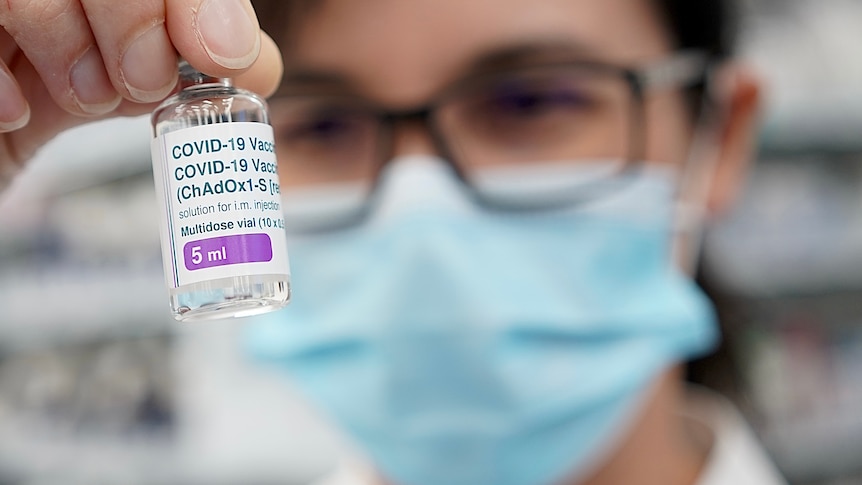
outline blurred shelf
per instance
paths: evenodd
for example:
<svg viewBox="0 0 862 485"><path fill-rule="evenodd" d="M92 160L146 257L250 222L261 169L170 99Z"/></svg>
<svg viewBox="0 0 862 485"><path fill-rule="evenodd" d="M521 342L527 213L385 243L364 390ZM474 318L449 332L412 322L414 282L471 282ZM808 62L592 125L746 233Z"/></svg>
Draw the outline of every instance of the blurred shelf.
<svg viewBox="0 0 862 485"><path fill-rule="evenodd" d="M754 167L740 199L733 211L710 228L704 246L704 258L712 276L736 294L753 297L818 294L862 288L862 155L854 159L826 155L816 156L807 155L763 160Z"/></svg>
<svg viewBox="0 0 862 485"><path fill-rule="evenodd" d="M749 0L746 4L748 13L741 49L743 54L765 80L766 121L762 139L763 148L768 152L784 153L827 149L845 152L862 150L862 66L862 58L858 54L858 46L862 44L862 31L858 27L858 19L862 17L862 4L856 0Z"/></svg>
<svg viewBox="0 0 862 485"><path fill-rule="evenodd" d="M107 335L125 335L154 334L170 331L175 324L168 311L168 298L161 266L141 271L118 268L107 268L96 271L90 268L72 267L55 267L28 274L0 275L0 347L28 346L67 341L79 341Z"/></svg>

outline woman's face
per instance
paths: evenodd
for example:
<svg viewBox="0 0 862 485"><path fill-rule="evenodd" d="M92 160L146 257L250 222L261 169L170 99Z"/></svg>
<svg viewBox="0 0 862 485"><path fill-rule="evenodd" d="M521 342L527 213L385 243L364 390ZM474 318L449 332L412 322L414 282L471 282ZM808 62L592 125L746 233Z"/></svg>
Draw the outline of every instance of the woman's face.
<svg viewBox="0 0 862 485"><path fill-rule="evenodd" d="M503 58L527 63L542 58L590 59L634 67L660 59L671 51L671 42L660 17L648 0L547 0L540 2L529 0L364 0L321 0L312 3L291 28L292 36L285 50L286 69L285 82L290 83L295 79L320 78L341 89L392 109L407 109L425 104L433 95L455 80L468 76L490 62ZM690 121L678 90L648 93L645 114L647 143L643 157L653 162L682 163L688 151ZM434 151L429 139L420 131L408 126L400 130L396 136L395 155Z"/></svg>
<svg viewBox="0 0 862 485"><path fill-rule="evenodd" d="M332 366L325 356L308 366L310 370L326 367L320 374L306 373L309 385L360 375L350 386L324 385L333 412L376 447L375 452L390 457L402 443L417 442L410 435L447 412L457 416L483 412L483 406L512 405L493 383L497 372L514 382L511 369L544 368L545 357L564 368L566 360L554 360L561 355L589 358L614 355L577 350L590 344L573 337L575 350L570 353L563 337L560 348L547 336L584 316L577 302L570 305L569 296L607 290L607 300L584 297L589 309L613 310L618 296L613 289L620 281L635 286L650 279L633 278L624 261L637 262L637 268L652 255L657 260L642 267L657 268L664 279L662 227L649 232L662 241L641 245L634 237L621 237L614 224L589 225L555 223L553 228L530 225L535 220L525 217L510 225L468 211L445 220L434 211L407 227L412 208L394 207L397 216L357 232L355 238L313 234L292 249L293 261L313 270L296 269L296 284L325 297L298 299L290 318L308 324L291 326L292 331L321 332L321 337L306 340L324 346L344 331L359 349ZM672 42L650 0L305 0L309 7L294 19L282 44L285 57L285 92L315 86L307 97L362 98L387 111L405 113L427 105L454 83L503 64L506 74L526 72L545 60L590 60L635 68L649 65L672 54ZM300 194L289 185L366 180L369 173L350 173L362 145L345 141L367 139L375 126L361 110L296 107L308 100L299 96L281 100L296 111L273 109L273 116L297 122L284 132L314 149L286 148L308 163L295 163L297 171L284 171L285 194ZM644 107L645 147L638 155L650 163L679 165L687 161L693 123L684 97L678 88L647 92ZM499 89L495 101L502 100L530 126L532 116L563 112L566 120L596 105L579 101L568 81L542 87L541 96L506 97L512 90ZM437 154L440 145L414 117L396 127L392 155ZM524 350L525 361L498 354L494 332L516 339L523 335ZM422 189L413 177L437 173L419 164L402 163L401 181L403 192ZM544 390L565 388L533 379L530 372L522 373L517 383L540 392L514 393L522 396L545 395ZM547 319L551 333L518 331L523 322L544 324ZM428 345L421 338L429 328L457 338L441 338ZM544 163L593 160L524 157L520 161ZM598 271L597 261L613 262L621 277L615 281L611 271ZM519 148L539 150L541 129ZM643 290L676 292L676 279L667 286L643 285ZM496 162L480 157L452 157L482 166ZM319 180L302 180L304 167L318 169ZM491 447L496 431L474 437ZM615 245L604 241L623 242L623 252L635 256L618 258ZM332 161L337 170L319 172L320 160ZM403 200L393 197L376 205L391 209ZM520 298L521 285L542 298ZM589 398L577 394L571 401L573 409ZM457 210L441 205L439 214L449 217ZM431 464L438 455L428 455L415 463ZM380 248L395 248L400 258L392 258ZM459 436L470 434L454 427L444 430ZM352 180L334 180L332 173L353 176ZM583 249L572 249L570 241L583 242ZM336 360L342 358L338 351L324 353ZM305 156L318 150L329 158ZM472 352L472 338L483 352ZM343 390L358 391L345 399ZM526 398L516 406L535 404ZM336 305L332 295L345 295ZM465 132L477 128L463 122ZM621 330L614 332L614 339L623 338ZM558 126L548 123L540 125L552 130ZM567 255L565 266L556 255ZM325 352L302 352L317 357ZM596 133L587 142L607 134ZM494 138L505 145L507 137ZM673 302L687 300L672 295ZM538 315L552 307L547 317ZM499 424L517 426L502 419ZM420 396L433 396L427 403Z"/></svg>

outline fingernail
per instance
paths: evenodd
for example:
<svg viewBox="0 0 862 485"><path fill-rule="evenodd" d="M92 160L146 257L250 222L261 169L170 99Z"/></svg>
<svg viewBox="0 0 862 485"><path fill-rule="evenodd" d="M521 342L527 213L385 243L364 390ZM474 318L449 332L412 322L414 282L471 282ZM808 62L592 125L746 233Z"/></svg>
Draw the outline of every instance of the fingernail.
<svg viewBox="0 0 862 485"><path fill-rule="evenodd" d="M71 69L70 76L73 97L82 111L88 114L102 114L112 110L120 103L121 98L112 85L105 69L98 49L92 45Z"/></svg>
<svg viewBox="0 0 862 485"><path fill-rule="evenodd" d="M16 130L24 126L29 122L30 114L29 106L21 93L19 88L9 72L5 69L0 69L0 132L6 132Z"/></svg>
<svg viewBox="0 0 862 485"><path fill-rule="evenodd" d="M160 100L169 94L176 84L177 76L176 57L166 32L161 24L149 29L134 40L123 56L121 64L121 76L124 84L133 98L143 102L152 102ZM173 62L164 62L171 59Z"/></svg>
<svg viewBox="0 0 862 485"><path fill-rule="evenodd" d="M205 48L213 61L222 66L231 69L239 69L247 67L252 63L258 54L260 46L260 38L257 21L245 7L243 0L207 0L200 9L197 15L198 28Z"/></svg>

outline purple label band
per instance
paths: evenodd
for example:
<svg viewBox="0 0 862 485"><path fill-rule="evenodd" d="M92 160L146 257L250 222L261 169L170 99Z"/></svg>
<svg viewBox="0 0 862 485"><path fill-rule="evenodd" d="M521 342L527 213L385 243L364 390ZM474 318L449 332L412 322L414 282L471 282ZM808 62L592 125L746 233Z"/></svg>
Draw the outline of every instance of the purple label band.
<svg viewBox="0 0 862 485"><path fill-rule="evenodd" d="M185 245L183 250L185 267L190 271L213 267L247 263L271 261L273 255L271 239L267 234L247 234L212 238L190 242Z"/></svg>

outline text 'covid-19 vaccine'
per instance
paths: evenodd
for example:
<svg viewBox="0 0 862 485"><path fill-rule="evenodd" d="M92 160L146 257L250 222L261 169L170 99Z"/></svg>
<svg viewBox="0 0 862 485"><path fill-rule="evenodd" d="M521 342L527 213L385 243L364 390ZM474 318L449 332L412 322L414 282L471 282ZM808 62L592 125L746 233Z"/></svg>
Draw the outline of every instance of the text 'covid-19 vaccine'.
<svg viewBox="0 0 862 485"><path fill-rule="evenodd" d="M273 132L265 102L255 94L233 87L228 79L208 77L181 60L180 65L180 91L163 102L152 114L153 135L152 154L156 191L160 206L162 254L172 313L177 320L190 321L255 315L286 306L290 298L290 275Z"/></svg>

